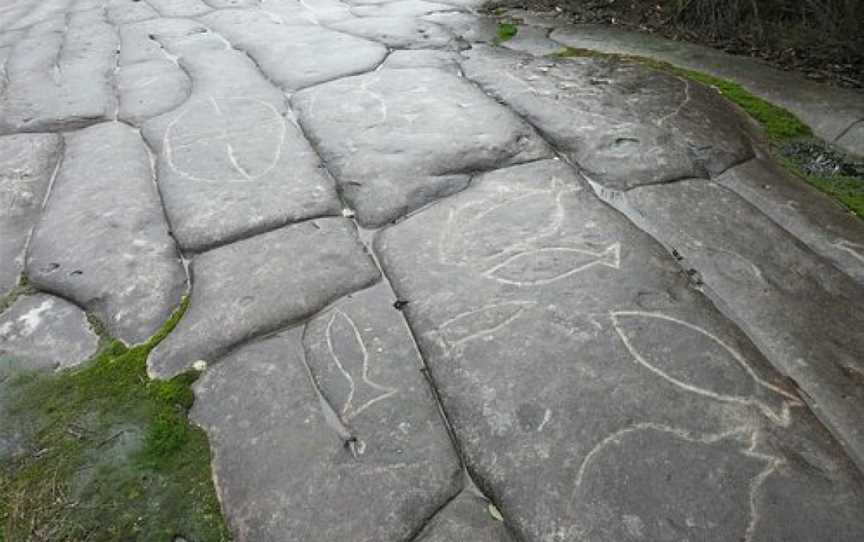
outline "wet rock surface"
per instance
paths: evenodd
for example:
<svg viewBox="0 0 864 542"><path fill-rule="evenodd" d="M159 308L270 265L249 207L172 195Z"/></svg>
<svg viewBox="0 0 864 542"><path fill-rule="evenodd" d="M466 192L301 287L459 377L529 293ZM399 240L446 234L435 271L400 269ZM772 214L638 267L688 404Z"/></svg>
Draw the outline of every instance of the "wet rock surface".
<svg viewBox="0 0 864 542"><path fill-rule="evenodd" d="M533 129L453 72L427 68L391 70L387 69L322 85L296 94L292 100L302 125L340 185L342 195L356 212L361 225L373 227L382 225L437 199L464 189L475 172L508 164L550 156L550 151Z"/></svg>
<svg viewBox="0 0 864 542"><path fill-rule="evenodd" d="M149 362L150 373L162 377L172 376L189 369L198 359L211 363L242 342L300 321L319 311L335 299L374 283L379 277L379 273L360 243L350 222L339 217L309 221L263 234L210 251L195 257L190 264L190 272L193 278L190 309L170 337L152 351Z"/></svg>
<svg viewBox="0 0 864 542"><path fill-rule="evenodd" d="M498 45L498 19L476 14L477 0L303 0L31 0L0 5L0 135L0 199L0 296L24 278L27 296L0 298L0 357L6 368L60 369L85 361L98 345L84 309L125 342L145 341L161 326L188 290L190 304L180 323L147 359L151 378L168 378L191 369L201 371L191 415L210 437L215 484L235 540L551 542L630 540L857 541L864 538L864 447L861 434L864 231L858 222L765 157L751 124L711 88L610 60L549 58L561 41L581 39L546 17L523 14L517 36ZM26 439L24 425L0 436L0 455L15 453ZM859 124L848 122L832 137L856 139ZM840 126L824 106L826 120L816 131ZM837 111L855 111L844 98Z"/></svg>
<svg viewBox="0 0 864 542"><path fill-rule="evenodd" d="M23 134L17 135L0 136L0 221L0 295L4 294L15 286L24 267L24 250L32 229L38 218L62 149L62 138L54 134Z"/></svg>
<svg viewBox="0 0 864 542"><path fill-rule="evenodd" d="M665 39L655 35L624 31L599 25L565 25L554 30L549 37L565 46L599 51L605 53L643 56L666 62L688 69L704 72L742 85L755 95L791 111L811 127L816 135L827 141L837 143L849 152L864 157L864 125L858 124L854 133L848 131L852 124L864 119L864 103L859 90L830 87L769 66L757 59L733 55L699 45Z"/></svg>
<svg viewBox="0 0 864 542"><path fill-rule="evenodd" d="M746 539L785 528L785 513L765 515L760 503L784 501L791 510L811 509L814 522L824 521L832 506L831 490L817 496L791 495L780 488L818 480L811 468L796 463L795 447L820 450L821 472L834 472L834 489L845 486L850 502L863 502L858 472L837 444L824 442L824 432L798 396L745 336L690 285L671 255L598 199L561 160L505 168L476 178L471 188L378 234L375 247L416 335L476 483L491 497L518 535L527 540L612 539L672 537L678 524L705 540ZM850 506L837 523L850 534L864 528Z"/></svg>
<svg viewBox="0 0 864 542"><path fill-rule="evenodd" d="M611 188L624 189L639 185L673 181L678 179L720 174L730 167L754 156L745 131L745 119L715 91L684 78L678 78L642 67L590 58L550 59L510 54L497 49L483 47L467 52L463 67L467 76L476 81L488 92L507 103L532 123L565 154L587 172L595 181Z"/></svg>
<svg viewBox="0 0 864 542"><path fill-rule="evenodd" d="M512 538L504 526L501 518L494 517L488 502L466 491L462 493L440 510L417 538L417 542L450 542L456 540L469 540L477 542L512 542Z"/></svg>
<svg viewBox="0 0 864 542"><path fill-rule="evenodd" d="M678 255L680 262L700 283L704 283L732 319L741 322L769 359L809 397L817 415L837 433L856 458L864 458L864 435L858 422L864 415L864 387L860 386L864 368L864 312L860 302L864 297L864 287L818 256L732 191L703 180L689 180L665 186L640 187L623 194L603 193L607 200ZM754 243L757 238L765 242Z"/></svg>
<svg viewBox="0 0 864 542"><path fill-rule="evenodd" d="M259 12L242 10L223 10L203 18L204 22L222 34L240 49L247 52L266 75L284 90L291 91L348 75L369 71L382 61L386 54L386 48L381 44L314 25L286 25ZM286 63L285 58L291 58L292 62Z"/></svg>
<svg viewBox="0 0 864 542"><path fill-rule="evenodd" d="M732 168L716 179L717 183L733 190L771 219L807 245L814 252L860 283L864 285L864 223L814 188L807 185L791 175L780 166L766 159L758 159Z"/></svg>
<svg viewBox="0 0 864 542"><path fill-rule="evenodd" d="M223 484L221 497L240 540L284 540L285 532L302 539L371 541L408 539L459 489L461 470L432 393L419 369L421 363L402 315L393 308L392 292L384 283L346 299L307 323L241 348L224 359L196 385L197 402L192 417L210 433L215 453L214 471Z"/></svg>
<svg viewBox="0 0 864 542"><path fill-rule="evenodd" d="M27 29L26 35L15 43L5 63L5 77L7 81L0 103L0 133L73 129L109 119L116 109L116 101L110 76L117 47L117 35L100 8L71 12L65 16L59 15L37 23Z"/></svg>
<svg viewBox="0 0 864 542"><path fill-rule="evenodd" d="M73 300L96 315L113 335L129 343L142 342L155 333L179 303L186 286L186 278L155 187L147 148L137 131L121 123L105 123L65 135L65 151L46 208L34 230L27 256L26 273L35 286Z"/></svg>
<svg viewBox="0 0 864 542"><path fill-rule="evenodd" d="M227 46L224 38L196 22L178 20L166 28L157 22L145 22L128 31L126 38L129 43L145 43L156 54L176 55L178 63L192 81L191 95L181 106L143 124L143 134L158 155L159 185L174 235L184 250L197 252L308 218L339 214L340 208L333 184L320 167L319 160L292 119L281 92L269 82L245 53Z"/></svg>
<svg viewBox="0 0 864 542"><path fill-rule="evenodd" d="M434 23L409 17L364 17L339 22L329 25L333 29L379 42L391 48L402 49L429 49L444 48L455 44L455 37L442 27Z"/></svg>
<svg viewBox="0 0 864 542"><path fill-rule="evenodd" d="M37 294L20 298L0 316L0 380L6 370L50 370L75 366L87 360L96 353L99 340L91 328L83 311L67 301L47 294Z"/></svg>

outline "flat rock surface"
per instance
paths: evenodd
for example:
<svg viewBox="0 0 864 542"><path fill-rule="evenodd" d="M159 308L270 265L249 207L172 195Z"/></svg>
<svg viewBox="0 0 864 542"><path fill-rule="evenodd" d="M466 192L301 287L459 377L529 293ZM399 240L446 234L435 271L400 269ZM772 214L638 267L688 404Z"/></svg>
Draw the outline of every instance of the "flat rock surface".
<svg viewBox="0 0 864 542"><path fill-rule="evenodd" d="M105 18L105 12L100 9L70 12L68 17L59 16L31 26L26 35L15 44L5 65L6 88L0 99L0 133L71 129L106 120L112 116L117 105L110 76L117 47L117 34Z"/></svg>
<svg viewBox="0 0 864 542"><path fill-rule="evenodd" d="M228 38L232 43L249 54L268 77L286 91L292 91L348 75L364 72L373 68L383 60L387 51L384 45L358 37L313 25L294 26L275 21L264 13L250 10L221 10L201 19L207 24ZM289 63L285 62L286 57L293 60Z"/></svg>
<svg viewBox="0 0 864 542"><path fill-rule="evenodd" d="M864 465L864 434L860 422L864 415L864 332L864 306L864 287L815 254L785 230L761 214L733 191L704 180L689 180L662 186L641 187L607 199L634 222L669 247L675 249L684 267L695 271L730 317L742 324L772 362L801 388L817 415L832 428L858 461Z"/></svg>
<svg viewBox="0 0 864 542"><path fill-rule="evenodd" d="M196 360L212 362L242 342L303 320L342 296L374 283L379 277L379 272L358 240L353 225L347 220L340 218L325 218L279 229L209 251L193 258L190 269L193 280L191 306L173 333L152 351L148 364L150 374L162 377L169 377L189 369Z"/></svg>
<svg viewBox="0 0 864 542"><path fill-rule="evenodd" d="M65 135L64 156L45 210L33 233L25 270L33 285L73 300L97 316L112 335L128 343L143 342L155 333L179 303L186 286L186 277L154 185L149 154L138 131L119 123L105 123Z"/></svg>
<svg viewBox="0 0 864 542"><path fill-rule="evenodd" d="M638 66L591 58L556 59L514 54L488 47L478 47L467 52L463 67L467 76L476 81L488 92L507 103L532 123L564 153L587 172L595 180L605 186L622 189L634 186L721 173L730 167L754 156L744 129L745 119L715 91L693 82Z"/></svg>
<svg viewBox="0 0 864 542"><path fill-rule="evenodd" d="M766 159L757 159L730 169L715 181L736 192L772 220L803 242L812 250L864 286L864 222L825 195L771 161Z"/></svg>
<svg viewBox="0 0 864 542"><path fill-rule="evenodd" d="M454 73L458 73L459 69L457 61L457 54L451 51L431 50L394 50L387 58L381 68L396 69L433 68L437 68Z"/></svg>
<svg viewBox="0 0 864 542"><path fill-rule="evenodd" d="M118 115L119 119L138 125L148 119L169 111L184 103L188 98L191 91L191 80L178 65L164 58L148 61L144 61L121 67L117 73L117 88L120 96Z"/></svg>
<svg viewBox="0 0 864 542"><path fill-rule="evenodd" d="M456 45L454 36L441 26L434 23L410 17L385 17L370 17L356 18L331 24L330 28L350 34L379 42L391 48L402 49L430 49L443 48Z"/></svg>
<svg viewBox="0 0 864 542"><path fill-rule="evenodd" d="M305 324L241 348L220 362L197 383L193 418L208 431L215 454L214 470L219 482L221 498L238 541L300 540L373 542L408 539L460 489L461 469L433 395L419 369L421 363L402 315L392 306L394 299L385 283L349 297Z"/></svg>
<svg viewBox="0 0 864 542"><path fill-rule="evenodd" d="M562 25L553 15L509 12L519 32L502 42L499 15L482 14L479 0L0 0L0 397L7 368L63 369L89 359L99 344L84 311L129 344L148 339L188 294L187 312L146 361L151 379L199 370L191 418L209 434L214 483L228 524L237 542L593 542L626 541L859 542L864 539L864 334L864 224L772 161L754 122L712 88L636 65L598 58L559 58L562 45L650 56L730 79L798 114L823 137L851 150L864 133L861 95L804 84L746 61L666 42ZM0 413L0 458L26 449L34 427ZM134 538L135 533L99 533L95 537Z"/></svg>
<svg viewBox="0 0 864 542"><path fill-rule="evenodd" d="M225 39L196 23L179 21L166 28L157 22L148 21L128 30L126 40L129 44L143 43L178 57L179 64L193 81L191 93L183 105L144 123L143 133L158 155L159 185L173 232L184 251L198 252L248 236L312 217L338 214L341 208L332 182L321 168L317 155L305 140L286 107L284 97L266 78L246 54L226 46Z"/></svg>
<svg viewBox="0 0 864 542"><path fill-rule="evenodd" d="M523 540L609 540L674 538L681 528L696 540L781 539L790 534L790 521L802 530L793 535L804 541L826 528L846 541L864 533L864 522L855 511L864 501L859 471L743 333L688 284L671 255L597 198L562 161L545 161L500 170L476 178L470 189L383 231L376 239L375 248L400 300L434 378L472 476ZM813 493L790 491L811 484L822 488ZM806 463L801 463L798 449L806 449Z"/></svg>
<svg viewBox="0 0 864 542"><path fill-rule="evenodd" d="M838 136L834 142L840 147L860 156L864 156L864 117L853 123Z"/></svg>
<svg viewBox="0 0 864 542"><path fill-rule="evenodd" d="M54 134L23 134L17 135L0 136L0 233L0 297L17 284L24 267L24 250L31 231L38 218L62 149L62 137Z"/></svg>
<svg viewBox="0 0 864 542"><path fill-rule="evenodd" d="M548 37L550 30L546 28L537 26L526 26L518 25L516 35L506 40L500 42L501 46L508 49L538 56L543 56L552 55L560 52L564 49L561 44L552 40Z"/></svg>
<svg viewBox="0 0 864 542"><path fill-rule="evenodd" d="M415 540L419 542L451 542L464 540L474 542L512 542L513 540L503 523L502 518L493 517L489 502L465 491L444 507L429 523Z"/></svg>
<svg viewBox="0 0 864 542"><path fill-rule="evenodd" d="M211 7L203 0L146 0L150 6L163 17L193 17L203 15L211 11Z"/></svg>
<svg viewBox="0 0 864 542"><path fill-rule="evenodd" d="M574 25L557 29L550 34L552 39L566 46L596 50L604 53L646 56L689 69L701 71L741 84L751 92L792 112L813 128L815 134L828 141L835 141L849 151L864 157L864 133L838 138L855 122L864 120L864 100L860 91L833 87L810 81L742 56L733 56L723 52L684 42L668 40L657 36L594 25Z"/></svg>
<svg viewBox="0 0 864 542"><path fill-rule="evenodd" d="M324 25L352 17L350 10L350 5L339 0L319 0L299 2L286 2L282 0L256 0L263 11L274 15L283 23L289 25L304 25L311 24Z"/></svg>
<svg viewBox="0 0 864 542"><path fill-rule="evenodd" d="M357 213L361 225L375 227L396 219L430 202L463 189L476 171L549 156L551 152L532 128L453 72L436 69L383 69L372 73L336 81L297 93L292 100L302 125L340 185L342 195Z"/></svg>
<svg viewBox="0 0 864 542"><path fill-rule="evenodd" d="M78 365L93 356L97 351L99 339L90 326L83 311L67 301L47 294L36 294L19 298L9 308L0 314L0 374L11 368L18 370L50 370Z"/></svg>
<svg viewBox="0 0 864 542"><path fill-rule="evenodd" d="M400 0L391 2L368 5L358 5L351 8L351 13L356 16L361 17L379 17L390 16L417 17L433 13L458 11L459 8L447 4L422 0Z"/></svg>

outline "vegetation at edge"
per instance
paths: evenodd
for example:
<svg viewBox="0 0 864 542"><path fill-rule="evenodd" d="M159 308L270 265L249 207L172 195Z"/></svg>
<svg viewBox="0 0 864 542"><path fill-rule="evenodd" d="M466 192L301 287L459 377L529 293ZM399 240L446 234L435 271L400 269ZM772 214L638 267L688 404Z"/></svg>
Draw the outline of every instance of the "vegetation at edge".
<svg viewBox="0 0 864 542"><path fill-rule="evenodd" d="M500 22L498 26L497 35L495 42L498 44L509 40L516 36L518 32L518 26L512 23L506 22Z"/></svg>
<svg viewBox="0 0 864 542"><path fill-rule="evenodd" d="M574 57L596 57L641 64L650 68L686 78L717 89L722 95L736 104L760 124L780 161L787 169L829 195L859 217L864 219L864 179L845 175L819 175L806 172L803 166L796 158L783 156L776 150L782 145L791 141L806 139L815 140L811 129L793 114L786 110L755 96L738 84L700 72L681 68L667 63L644 57L629 55L614 55L586 49L580 49L567 47L556 55L563 58Z"/></svg>
<svg viewBox="0 0 864 542"><path fill-rule="evenodd" d="M20 441L24 450L0 461L0 540L7 542L40 541L139 541L172 542L177 535L198 542L230 541L211 478L209 445L203 431L189 423L187 415L193 401L191 386L199 374L193 371L166 381L148 379L145 362L150 351L176 326L189 301L185 301L158 333L146 343L130 348L115 340L106 339L98 357L79 369L49 374L17 371L10 359L0 359L0 443Z"/></svg>

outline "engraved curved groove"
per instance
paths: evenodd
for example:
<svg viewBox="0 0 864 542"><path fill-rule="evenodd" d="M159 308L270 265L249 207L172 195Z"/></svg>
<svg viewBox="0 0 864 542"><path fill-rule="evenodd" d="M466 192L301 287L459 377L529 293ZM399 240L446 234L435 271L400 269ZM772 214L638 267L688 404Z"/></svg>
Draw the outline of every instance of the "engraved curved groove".
<svg viewBox="0 0 864 542"><path fill-rule="evenodd" d="M748 542L752 540L760 518L759 509L759 493L765 481L780 467L787 462L784 458L757 451L760 430L745 426L741 426L718 434L701 434L684 430L659 423L643 422L615 431L599 441L586 455L578 469L573 494L579 491L586 474L591 466L604 452L610 445L620 443L623 436L640 431L655 431L673 436L688 442L710 445L732 438L745 435L749 437L749 447L740 450L741 454L764 463L765 467L750 480L748 491L749 518L742 540Z"/></svg>
<svg viewBox="0 0 864 542"><path fill-rule="evenodd" d="M520 317L527 308L537 303L529 301L509 301L502 303L494 304L461 313L447 320L439 326L439 330L447 343L454 348L469 342L492 334L508 326ZM475 323L485 327L475 332Z"/></svg>
<svg viewBox="0 0 864 542"><path fill-rule="evenodd" d="M517 253L482 273L486 277L507 284L519 286L535 286L549 284L597 266L603 266L619 270L621 243L615 242L599 252L585 249L566 247L546 247Z"/></svg>
<svg viewBox="0 0 864 542"><path fill-rule="evenodd" d="M683 109L691 100L690 87L690 83L688 79L681 77L675 77L684 84L684 99L673 112L658 119L657 126L662 126L664 122L680 114Z"/></svg>
<svg viewBox="0 0 864 542"><path fill-rule="evenodd" d="M538 241L559 231L566 215L562 202L563 195L581 190L578 186L571 187L554 178L549 189L520 191L514 194L505 192L498 194L499 202L487 208L480 208L481 202L472 202L455 211L451 211L438 239L439 261L446 265L464 265L468 263L490 261L503 255L526 250ZM513 217L521 214L539 218L546 221L540 224L532 223L530 231L521 229L521 223L513 221ZM510 227L513 231L502 233L502 225Z"/></svg>
<svg viewBox="0 0 864 542"><path fill-rule="evenodd" d="M612 311L610 316L614 328L635 361L658 376L683 390L723 402L736 403L756 407L775 424L785 427L791 423L790 408L804 406L799 398L783 389L760 378L742 356L733 348L711 333L695 325L664 314L639 311ZM744 371L748 377L760 386L780 396L779 412L761 400L751 396L734 395L705 388L683 380L646 360L639 348L635 346L622 325L621 320L628 317L666 322L683 327L703 336L717 345L725 352L735 365Z"/></svg>
<svg viewBox="0 0 864 542"><path fill-rule="evenodd" d="M333 362L349 384L349 392L343 404L339 410L340 415L347 421L355 417L371 406L390 397L396 393L398 389L385 386L372 381L369 377L369 352L356 325L348 315L337 309L333 313L328 321L325 333L328 350ZM348 328L348 340L352 341L361 355L361 360L341 360L334 343L334 325L338 320ZM357 394L363 395L365 400L359 407L355 407L354 400ZM360 368L359 382L356 374L358 364Z"/></svg>
<svg viewBox="0 0 864 542"><path fill-rule="evenodd" d="M272 105L264 101L252 98L238 97L216 98L211 96L186 105L184 110L169 123L163 137L163 148L168 165L180 175L189 180L202 182L247 183L262 178L274 170L280 159L287 131L284 120L278 110ZM209 106L220 121L218 130L219 135L209 137L208 142L212 144L217 143L224 145L224 155L236 175L234 178L216 179L206 177L197 172L193 173L177 163L177 149L192 145L198 145L202 143L200 138L192 138L188 133L184 137L187 141L180 145L176 145L177 133L182 127L180 121L193 111ZM219 102L224 104L251 103L260 108L258 112L265 111L263 116L270 117L268 121L260 121L256 127L275 127L272 147L268 149L270 156L260 171L251 172L239 162L236 149L230 140L233 136L228 127L230 117L225 114Z"/></svg>
<svg viewBox="0 0 864 542"><path fill-rule="evenodd" d="M852 242L845 239L839 239L831 245L840 250L849 253L856 259L863 263L864 263L864 245Z"/></svg>

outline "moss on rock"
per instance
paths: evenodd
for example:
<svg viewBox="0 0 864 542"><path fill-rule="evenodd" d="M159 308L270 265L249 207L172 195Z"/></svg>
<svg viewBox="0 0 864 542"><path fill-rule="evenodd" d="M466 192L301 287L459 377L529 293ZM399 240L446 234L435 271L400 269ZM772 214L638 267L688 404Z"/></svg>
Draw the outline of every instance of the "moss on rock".
<svg viewBox="0 0 864 542"><path fill-rule="evenodd" d="M108 341L96 358L80 369L53 373L21 373L8 375L0 386L1 433L28 428L24 452L2 460L0 476L0 540L13 541L38 540L171 541L178 536L201 542L230 540L230 535L222 517L211 476L209 447L205 433L190 423L186 415L194 400L191 385L199 375L193 371L166 381L148 379L145 362L150 351L176 326L189 301L185 301L159 332L146 343L130 348L116 340Z"/></svg>
<svg viewBox="0 0 864 542"><path fill-rule="evenodd" d="M856 176L836 175L820 175L808 173L794 157L783 156L778 150L780 146L793 141L805 139L815 140L812 130L792 113L752 94L739 84L697 71L681 68L668 63L645 57L632 55L617 55L586 49L571 48L567 47L555 55L562 58L583 57L603 58L622 62L637 63L649 68L689 79L714 88L725 97L737 105L761 126L776 158L790 171L827 194L851 212L859 217L864 219L864 179Z"/></svg>

